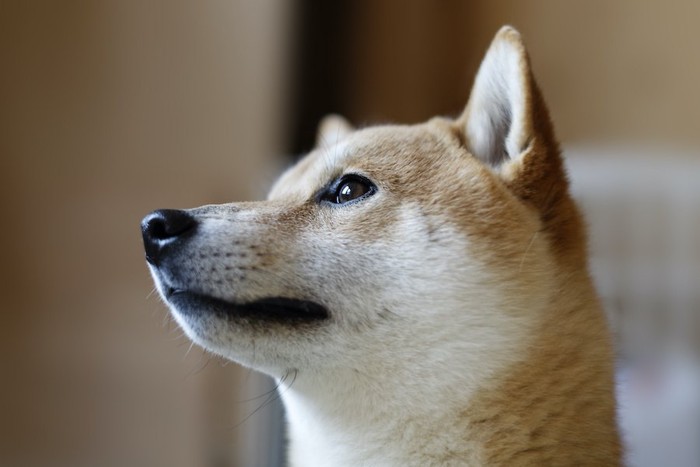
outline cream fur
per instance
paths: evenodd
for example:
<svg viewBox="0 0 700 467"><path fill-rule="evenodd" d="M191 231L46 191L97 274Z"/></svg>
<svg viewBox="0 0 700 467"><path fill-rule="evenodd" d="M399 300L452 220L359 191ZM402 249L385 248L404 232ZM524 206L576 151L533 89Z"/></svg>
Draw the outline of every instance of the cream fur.
<svg viewBox="0 0 700 467"><path fill-rule="evenodd" d="M568 194L567 184L544 104L532 80L528 59L518 33L507 27L498 33L480 69L466 113L456 121L437 118L421 125L376 127L356 131L338 118L326 121L320 130L321 145L279 179L267 201L204 207L189 211L198 221L198 231L175 255L171 263L151 267L161 294L169 287L184 288L232 303L244 303L269 296L312 300L329 308L331 318L315 325L267 324L209 313L186 314L172 304L172 312L189 337L205 348L279 379L289 422L290 458L293 466L566 465L616 465L619 461L612 386L612 360L606 325L586 271L585 241L578 213ZM315 195L331 181L346 173L360 174L376 184L376 193L356 203L341 206L319 203Z"/></svg>

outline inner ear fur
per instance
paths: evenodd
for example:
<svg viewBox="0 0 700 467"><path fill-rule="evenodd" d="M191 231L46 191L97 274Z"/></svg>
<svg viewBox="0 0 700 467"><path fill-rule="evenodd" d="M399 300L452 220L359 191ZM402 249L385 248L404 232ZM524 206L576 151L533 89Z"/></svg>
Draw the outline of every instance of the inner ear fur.
<svg viewBox="0 0 700 467"><path fill-rule="evenodd" d="M524 149L531 135L532 99L533 80L526 50L519 33L515 29L506 26L496 34L482 62L475 79L469 101L462 117L465 132L472 154L494 167L498 167L505 161L516 158Z"/></svg>
<svg viewBox="0 0 700 467"><path fill-rule="evenodd" d="M343 117L337 114L329 114L324 117L319 124L316 135L315 147L324 147L333 145L345 139L354 129L351 123Z"/></svg>
<svg viewBox="0 0 700 467"><path fill-rule="evenodd" d="M517 196L545 210L552 201L567 190L567 182L562 166L558 144L555 138L547 109L531 70L530 61L523 41L518 31L508 25L498 31L489 48L477 73L467 106L457 122L470 152L493 170Z"/></svg>
<svg viewBox="0 0 700 467"><path fill-rule="evenodd" d="M576 207L569 194L568 183L558 145L544 100L531 71L530 61L520 34L511 27L504 27L496 35L481 65L473 86L470 98L465 110L456 123L470 152L492 170L513 194L538 212L542 223L542 231L550 237L552 246L562 258L566 258L574 264L586 264L584 229Z"/></svg>

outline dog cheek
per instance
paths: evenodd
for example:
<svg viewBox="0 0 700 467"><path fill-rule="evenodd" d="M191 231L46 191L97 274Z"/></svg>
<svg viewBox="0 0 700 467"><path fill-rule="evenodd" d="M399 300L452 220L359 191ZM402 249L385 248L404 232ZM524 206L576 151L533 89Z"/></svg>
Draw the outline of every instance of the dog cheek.
<svg viewBox="0 0 700 467"><path fill-rule="evenodd" d="M371 266L361 249L351 238L337 235L319 235L307 233L299 237L299 241L287 250L284 258L278 261L279 266L274 273L291 288L295 289L295 294L301 297L316 300L338 312L342 318L349 309L356 308L358 297L371 292L363 278L367 276Z"/></svg>

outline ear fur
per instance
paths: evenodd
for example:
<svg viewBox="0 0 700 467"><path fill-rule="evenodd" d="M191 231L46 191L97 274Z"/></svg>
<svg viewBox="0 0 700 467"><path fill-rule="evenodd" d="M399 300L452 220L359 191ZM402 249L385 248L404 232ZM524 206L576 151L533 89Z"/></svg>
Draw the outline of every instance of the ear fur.
<svg viewBox="0 0 700 467"><path fill-rule="evenodd" d="M539 211L545 230L561 245L584 244L577 210L568 193L568 183L559 149L544 101L531 71L529 58L520 35L514 28L506 26L497 33L478 71L466 109L456 122L471 153L488 165L514 195ZM571 250L580 255L585 248ZM578 259L584 262L585 255Z"/></svg>
<svg viewBox="0 0 700 467"><path fill-rule="evenodd" d="M568 189L568 185L546 106L531 71L529 58L520 34L513 27L505 26L499 30L489 48L477 74L466 109L457 122L464 135L468 148L473 155L488 164L517 196L534 204L542 210L548 210Z"/></svg>
<svg viewBox="0 0 700 467"><path fill-rule="evenodd" d="M342 140L350 134L354 129L352 125L342 116L335 114L329 114L322 119L318 127L315 146L320 147L334 144Z"/></svg>
<svg viewBox="0 0 700 467"><path fill-rule="evenodd" d="M533 83L528 56L519 33L511 27L505 25L495 36L482 62L474 83L468 105L462 117L465 125L464 129L472 154L495 167L500 166L503 162L517 158L526 148L532 136L532 116Z"/></svg>

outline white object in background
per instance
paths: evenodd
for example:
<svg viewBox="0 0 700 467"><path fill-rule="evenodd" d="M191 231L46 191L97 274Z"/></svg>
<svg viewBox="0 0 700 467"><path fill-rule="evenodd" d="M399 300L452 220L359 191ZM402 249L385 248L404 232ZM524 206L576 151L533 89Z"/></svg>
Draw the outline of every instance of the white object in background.
<svg viewBox="0 0 700 467"><path fill-rule="evenodd" d="M638 149L618 147L577 147L565 151L574 196L581 206L589 226L591 270L615 334L620 364L618 375L618 393L620 424L625 439L628 465L636 467L672 466L677 467L699 467L700 460L700 154L666 149Z"/></svg>

